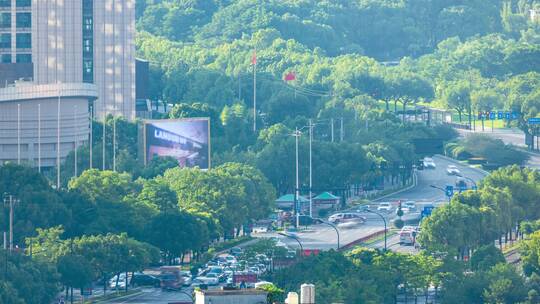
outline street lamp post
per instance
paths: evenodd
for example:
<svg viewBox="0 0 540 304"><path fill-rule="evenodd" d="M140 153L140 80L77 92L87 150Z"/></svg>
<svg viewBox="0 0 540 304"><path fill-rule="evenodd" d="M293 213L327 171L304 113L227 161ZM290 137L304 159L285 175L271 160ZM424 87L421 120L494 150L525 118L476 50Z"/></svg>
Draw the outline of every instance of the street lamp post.
<svg viewBox="0 0 540 304"><path fill-rule="evenodd" d="M295 204L294 204L296 219L296 226L298 229L299 225L299 202L298 204L299 196L299 148L298 150L299 144L299 137L301 136L301 132L300 132L297 127L293 136L295 136L295 160L296 166L295 171L296 169L295 177L296 181L295 185L295 198L294 196Z"/></svg>
<svg viewBox="0 0 540 304"><path fill-rule="evenodd" d="M440 187L434 185L430 185L431 188L437 189L444 192L446 194L444 195L448 197L448 202L452 202L451 201L452 196L448 195L446 190Z"/></svg>
<svg viewBox="0 0 540 304"><path fill-rule="evenodd" d="M476 181L475 181L471 178L464 176L460 174L457 174L457 176L465 179L469 181L473 184L474 188L474 189L472 190L477 191L478 188L477 185Z"/></svg>
<svg viewBox="0 0 540 304"><path fill-rule="evenodd" d="M387 251L387 223L385 218L381 213L368 209L365 211L376 214L377 215L383 220L384 224L384 250Z"/></svg>
<svg viewBox="0 0 540 304"><path fill-rule="evenodd" d="M281 232L278 233L278 234L294 240L298 243L301 251L301 255L302 255L304 251L303 246L298 237L288 234Z"/></svg>
<svg viewBox="0 0 540 304"><path fill-rule="evenodd" d="M9 206L9 252L13 252L13 231L14 211L14 204L18 203L19 201L18 199L14 198L14 196L10 194L6 193L4 195L4 204Z"/></svg>

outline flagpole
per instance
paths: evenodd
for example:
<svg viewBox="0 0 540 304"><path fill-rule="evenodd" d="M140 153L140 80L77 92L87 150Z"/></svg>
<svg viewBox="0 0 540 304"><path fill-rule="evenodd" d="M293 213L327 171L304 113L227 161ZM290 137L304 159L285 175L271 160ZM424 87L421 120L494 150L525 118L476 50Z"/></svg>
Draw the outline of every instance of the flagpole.
<svg viewBox="0 0 540 304"><path fill-rule="evenodd" d="M41 104L38 104L38 172L42 173L41 172Z"/></svg>
<svg viewBox="0 0 540 304"><path fill-rule="evenodd" d="M113 171L116 172L116 117L113 117Z"/></svg>
<svg viewBox="0 0 540 304"><path fill-rule="evenodd" d="M103 127L102 142L102 170L105 170L106 168L105 160L106 152L105 146L106 142L105 138L106 136L106 113L104 113Z"/></svg>
<svg viewBox="0 0 540 304"><path fill-rule="evenodd" d="M253 121L253 130L255 133L257 129L256 122L257 118L256 101L257 94L256 93L256 77L257 65L256 48L254 51L253 59L252 57L253 69L253 116L254 114Z"/></svg>
<svg viewBox="0 0 540 304"><path fill-rule="evenodd" d="M17 164L20 165L21 158L20 153L21 153L20 138L20 116L20 104L17 104L17 153L18 151L17 158Z"/></svg>
<svg viewBox="0 0 540 304"><path fill-rule="evenodd" d="M74 164L74 177L77 177L78 175L78 166L77 162L78 158L77 149L77 137L78 133L79 132L75 132L74 152L74 159L75 157ZM76 126L77 118L76 120L77 112L77 107L75 104L74 109L74 117L73 115L74 121L74 130L76 131Z"/></svg>
<svg viewBox="0 0 540 304"><path fill-rule="evenodd" d="M92 169L92 161L93 156L92 152L93 148L93 107L94 106L90 105L90 128L89 151L89 168Z"/></svg>
<svg viewBox="0 0 540 304"><path fill-rule="evenodd" d="M60 143L60 111L61 101L59 83L58 85L58 92L57 113L57 190L61 189L60 188L60 148L61 150Z"/></svg>

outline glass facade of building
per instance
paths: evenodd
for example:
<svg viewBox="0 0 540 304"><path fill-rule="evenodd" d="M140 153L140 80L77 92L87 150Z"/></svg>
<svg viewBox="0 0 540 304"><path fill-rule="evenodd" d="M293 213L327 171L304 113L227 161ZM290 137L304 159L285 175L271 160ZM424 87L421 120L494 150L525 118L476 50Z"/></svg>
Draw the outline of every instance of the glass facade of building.
<svg viewBox="0 0 540 304"><path fill-rule="evenodd" d="M94 33L93 28L93 0L83 0L83 26L82 30L83 42L83 82L88 83L94 83L94 68L93 39Z"/></svg>
<svg viewBox="0 0 540 304"><path fill-rule="evenodd" d="M31 57L32 39L32 0L0 0L0 62L6 63L31 62L32 56Z"/></svg>

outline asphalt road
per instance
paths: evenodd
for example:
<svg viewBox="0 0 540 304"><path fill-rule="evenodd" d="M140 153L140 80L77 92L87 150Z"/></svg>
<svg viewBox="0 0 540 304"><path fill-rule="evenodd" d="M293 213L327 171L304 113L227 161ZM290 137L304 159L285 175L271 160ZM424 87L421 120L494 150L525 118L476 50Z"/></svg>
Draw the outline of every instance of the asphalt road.
<svg viewBox="0 0 540 304"><path fill-rule="evenodd" d="M150 303L155 304L183 303L191 303L191 299L185 294L181 292L169 291L163 291L158 288L146 288L148 289L143 289L141 293L133 296L129 296L124 298L102 302L101 303L121 304L121 303L144 304ZM192 290L187 288L185 291L189 294L191 294Z"/></svg>
<svg viewBox="0 0 540 304"><path fill-rule="evenodd" d="M448 165L456 165L463 176L478 181L485 176L485 172L446 158L442 156L435 156L433 158L436 165L436 169L428 169L417 171L417 182L416 186L396 194L388 196L379 200L392 203L396 209L399 201L408 201L412 200L416 202L418 211L410 214L406 214L402 219L408 219L419 218L419 212L425 203L431 203L437 205L443 204L448 200L443 190L432 188L431 185L444 188L448 185L454 185L456 180L456 176L447 175L446 169ZM298 238L304 249L315 249L328 250L337 248L337 235L335 230L327 225L322 224L310 227L309 230L292 233ZM340 233L340 245L343 246L352 242L379 231L384 231L384 225L382 220L377 215L370 213L361 214L367 218L366 223L349 226L347 225L338 225L337 227ZM300 247L297 241L291 238L273 233L256 234L257 237L275 237L279 239L289 247L295 249ZM389 226L395 216L394 211L384 215ZM399 240L395 237L388 242L394 247L399 247ZM409 251L409 248L402 249L398 248L395 250L402 250ZM374 210L377 203L374 203L371 208Z"/></svg>
<svg viewBox="0 0 540 304"><path fill-rule="evenodd" d="M434 156L433 159L436 165L436 169L426 169L417 171L417 185L414 187L405 191L377 200L380 201L402 201L411 200L419 202L433 202L446 201L447 199L444 192L438 189L432 188L431 185L444 188L448 185L454 185L457 177L446 174L446 169L448 165L455 165L460 171L462 176L478 181L486 175L483 171L479 170L441 156Z"/></svg>

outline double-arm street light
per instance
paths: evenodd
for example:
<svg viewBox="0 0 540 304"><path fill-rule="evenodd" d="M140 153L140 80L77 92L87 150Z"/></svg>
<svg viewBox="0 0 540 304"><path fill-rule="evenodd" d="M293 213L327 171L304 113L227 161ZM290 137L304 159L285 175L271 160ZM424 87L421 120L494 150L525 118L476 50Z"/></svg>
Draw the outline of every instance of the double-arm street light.
<svg viewBox="0 0 540 304"><path fill-rule="evenodd" d="M313 218L313 195L312 191L313 185L312 154L313 132L314 127L320 123L314 123L310 118L308 125L300 128L296 128L293 134L291 135L295 137L295 161L296 165L295 186L295 203L294 205L296 217L296 227L300 226L299 225L299 212L298 203L300 187L299 182L299 154L298 150L299 146L299 139L302 134L302 131L307 128L309 129L309 216Z"/></svg>
<svg viewBox="0 0 540 304"><path fill-rule="evenodd" d="M387 251L387 222L385 217L380 213L379 212L368 209L366 209L367 212L372 213L377 215L383 220L384 224L384 250Z"/></svg>

